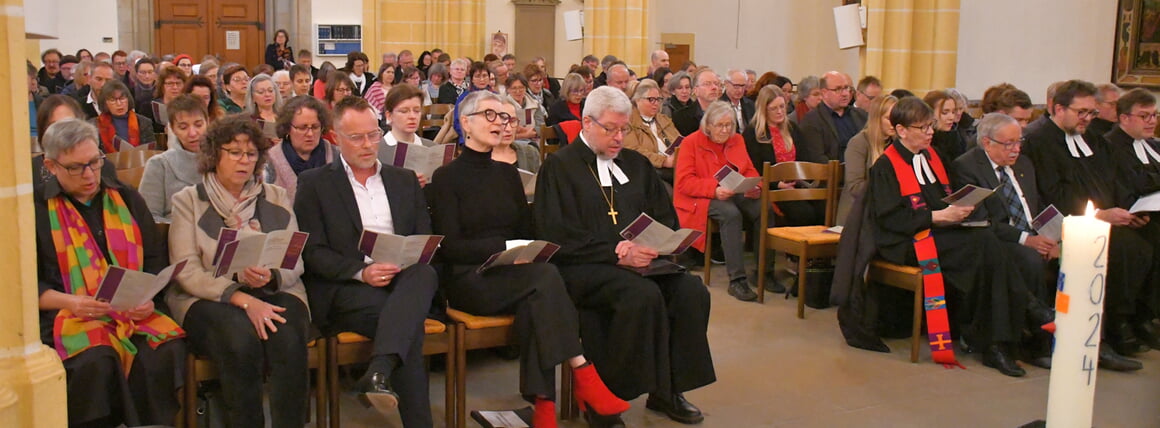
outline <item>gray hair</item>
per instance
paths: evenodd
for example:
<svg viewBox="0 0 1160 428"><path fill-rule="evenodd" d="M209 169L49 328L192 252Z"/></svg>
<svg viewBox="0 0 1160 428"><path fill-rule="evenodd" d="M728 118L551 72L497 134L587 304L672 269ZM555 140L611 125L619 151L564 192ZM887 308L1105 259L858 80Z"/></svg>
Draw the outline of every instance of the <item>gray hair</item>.
<svg viewBox="0 0 1160 428"><path fill-rule="evenodd" d="M288 81L290 78L289 71L285 69L281 70L275 71L271 77L272 79L276 80L280 77L285 77Z"/></svg>
<svg viewBox="0 0 1160 428"><path fill-rule="evenodd" d="M1115 93L1118 95L1122 95L1123 91L1121 88L1114 84L1110 83L1104 83L1096 86L1097 90L1095 96L1097 102L1101 103L1106 101L1105 94L1110 93Z"/></svg>
<svg viewBox="0 0 1160 428"><path fill-rule="evenodd" d="M437 74L442 76L444 80L449 79L449 73L448 69L444 64L436 62L428 68L427 77L430 81L430 77Z"/></svg>
<svg viewBox="0 0 1160 428"><path fill-rule="evenodd" d="M576 73L569 73L564 78L561 84L560 93L561 99L567 99L568 96L573 90L586 88L587 84L583 77Z"/></svg>
<svg viewBox="0 0 1160 428"><path fill-rule="evenodd" d="M712 73L720 79L720 75L718 75L715 71L708 67L701 67L695 71L695 73L691 82L691 86L696 87L701 83L701 76L707 73Z"/></svg>
<svg viewBox="0 0 1160 428"><path fill-rule="evenodd" d="M46 158L56 160L63 153L70 151L82 142L89 141L97 142L99 137L96 127L83 120L75 118L68 118L56 122L47 129L40 142Z"/></svg>
<svg viewBox="0 0 1160 428"><path fill-rule="evenodd" d="M450 64L452 66L458 65L462 66L465 70L469 68L470 64L470 62L465 59L461 58L457 58L457 59L452 60ZM471 76L468 76L469 81Z"/></svg>
<svg viewBox="0 0 1160 428"><path fill-rule="evenodd" d="M704 113L700 123L700 130L708 136L707 128L722 117L731 117L734 115L734 111L728 102L718 100L711 103ZM734 127L737 125L734 122Z"/></svg>
<svg viewBox="0 0 1160 428"><path fill-rule="evenodd" d="M608 112L627 115L631 113L632 109L632 104L625 93L617 88L606 86L602 86L595 89L587 96L583 111L584 116L597 118Z"/></svg>
<svg viewBox="0 0 1160 428"><path fill-rule="evenodd" d="M1012 125L1019 126L1019 123L1012 117L1000 112L993 112L985 115L977 122L977 144L982 148L984 138L991 138L1001 129L1007 126Z"/></svg>
<svg viewBox="0 0 1160 428"><path fill-rule="evenodd" d="M797 101L801 101L808 97L812 90L819 89L821 83L818 77L814 76L805 76L798 84Z"/></svg>
<svg viewBox="0 0 1160 428"><path fill-rule="evenodd" d="M508 102L503 98L509 98L511 97L503 96L486 90L472 91L459 103L458 115L462 127L463 120L468 114L476 113L480 103L486 100L491 100L503 103Z"/></svg>
<svg viewBox="0 0 1160 428"><path fill-rule="evenodd" d="M966 97L962 93L957 90L953 88L949 88L945 90L945 91L949 97L955 100L956 103L963 106L964 108L968 105L968 101Z"/></svg>
<svg viewBox="0 0 1160 428"><path fill-rule="evenodd" d="M245 113L251 115L258 114L253 95L256 85L261 82L270 82L275 96L274 110L279 111L284 103L277 85L273 80L271 76L264 73L260 73L252 78L247 89L244 103L245 105Z"/></svg>
<svg viewBox="0 0 1160 428"><path fill-rule="evenodd" d="M87 77L91 71L92 67L92 61L88 60L81 60L74 66L73 70L74 80L76 75L83 75Z"/></svg>
<svg viewBox="0 0 1160 428"><path fill-rule="evenodd" d="M670 93L674 93L678 88L682 79L687 79L690 81L690 86L693 86L692 77L685 71L679 71L674 73L666 86L666 88Z"/></svg>
<svg viewBox="0 0 1160 428"><path fill-rule="evenodd" d="M659 87L656 81L649 79L644 79L637 85L631 100L635 102L645 97L648 91L654 89L659 91Z"/></svg>

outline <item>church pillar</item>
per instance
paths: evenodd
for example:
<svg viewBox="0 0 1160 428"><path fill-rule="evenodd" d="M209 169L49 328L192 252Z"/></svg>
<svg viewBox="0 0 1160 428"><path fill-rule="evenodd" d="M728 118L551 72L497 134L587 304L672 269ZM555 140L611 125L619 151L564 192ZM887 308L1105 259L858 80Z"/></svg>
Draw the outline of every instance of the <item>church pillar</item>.
<svg viewBox="0 0 1160 428"><path fill-rule="evenodd" d="M0 243L0 270L3 274L0 284L0 345L0 421L0 425L26 427L62 427L67 425L65 372L55 352L40 342L37 302L38 297L30 159L29 124L25 63L26 50L23 0L0 0L3 7L0 11L0 63L5 65L0 74L0 105L0 123L7 125L0 128Z"/></svg>

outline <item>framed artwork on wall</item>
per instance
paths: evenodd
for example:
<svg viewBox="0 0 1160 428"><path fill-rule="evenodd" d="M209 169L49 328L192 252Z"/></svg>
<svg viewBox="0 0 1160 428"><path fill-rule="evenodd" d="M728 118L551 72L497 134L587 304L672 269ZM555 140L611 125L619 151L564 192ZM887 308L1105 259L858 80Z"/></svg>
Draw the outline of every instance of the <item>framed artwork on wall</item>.
<svg viewBox="0 0 1160 428"><path fill-rule="evenodd" d="M1119 0L1117 17L1112 76L1112 82L1121 87L1144 87L1152 89L1160 89L1160 0Z"/></svg>

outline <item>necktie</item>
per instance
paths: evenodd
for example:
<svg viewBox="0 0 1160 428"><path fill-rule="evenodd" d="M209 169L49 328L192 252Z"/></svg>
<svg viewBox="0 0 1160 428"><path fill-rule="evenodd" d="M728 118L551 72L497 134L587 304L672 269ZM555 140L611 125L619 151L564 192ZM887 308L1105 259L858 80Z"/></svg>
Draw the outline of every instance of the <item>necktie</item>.
<svg viewBox="0 0 1160 428"><path fill-rule="evenodd" d="M1005 167L1000 166L996 168L1000 178L1000 192L1005 204L1008 215L1012 225L1021 231L1028 232L1032 231L1026 215L1023 209L1022 203L1013 184L1010 177L1007 173Z"/></svg>

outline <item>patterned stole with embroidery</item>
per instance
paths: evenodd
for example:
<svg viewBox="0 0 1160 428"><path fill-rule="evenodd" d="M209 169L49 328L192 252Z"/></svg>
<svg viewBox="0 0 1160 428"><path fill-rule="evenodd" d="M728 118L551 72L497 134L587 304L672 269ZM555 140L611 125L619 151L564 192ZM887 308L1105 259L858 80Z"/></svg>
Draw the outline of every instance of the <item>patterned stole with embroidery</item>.
<svg viewBox="0 0 1160 428"><path fill-rule="evenodd" d="M61 308L54 319L54 346L63 361L95 346L110 346L120 357L124 374L128 376L137 348L129 339L134 335L143 335L154 350L163 343L185 336L184 332L173 319L157 311L142 320L133 320L124 312L110 312L101 318L91 318ZM87 224L70 200L63 194L47 200L50 227L65 293L94 297L109 266L96 240ZM102 198L106 244L113 264L127 269L138 270L142 269L144 256L140 230L120 192L114 189L105 189Z"/></svg>
<svg viewBox="0 0 1160 428"><path fill-rule="evenodd" d="M916 257L923 272L924 307L927 321L928 340L933 360L947 368L956 366L966 369L955 359L946 304L945 286L938 256L936 244L929 228L918 232L913 238ZM906 163L892 143L884 152L890 161L898 179L901 193L909 202L912 209L917 210L926 206L921 194L921 187L911 165ZM951 194L948 177L939 157L934 151L928 151L930 155L929 163L939 181L947 194Z"/></svg>

